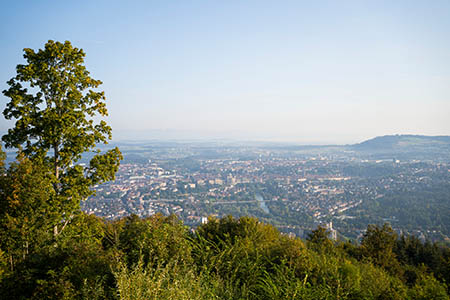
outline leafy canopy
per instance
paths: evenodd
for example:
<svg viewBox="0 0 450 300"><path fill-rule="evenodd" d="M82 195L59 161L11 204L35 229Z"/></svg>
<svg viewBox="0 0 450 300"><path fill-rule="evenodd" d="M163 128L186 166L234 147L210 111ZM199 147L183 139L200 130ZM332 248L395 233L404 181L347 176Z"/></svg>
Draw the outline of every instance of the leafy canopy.
<svg viewBox="0 0 450 300"><path fill-rule="evenodd" d="M63 220L68 220L73 213L79 210L79 202L93 193L89 186L113 179L122 156L118 148L110 150L103 154L96 147L98 143L106 143L111 137L111 128L100 118L107 116L104 92L95 90L103 82L92 78L84 65L85 54L82 49L74 48L69 41L62 43L49 40L44 48L37 51L28 48L24 49L24 57L27 63L16 67L17 75L8 81L9 88L2 93L11 99L3 113L6 119L15 120L15 124L2 139L7 148L17 147L20 154L40 164L45 172L51 174L56 200L59 211L60 220L56 220L56 224ZM77 164L84 152L96 150L97 154L92 158L88 166Z"/></svg>

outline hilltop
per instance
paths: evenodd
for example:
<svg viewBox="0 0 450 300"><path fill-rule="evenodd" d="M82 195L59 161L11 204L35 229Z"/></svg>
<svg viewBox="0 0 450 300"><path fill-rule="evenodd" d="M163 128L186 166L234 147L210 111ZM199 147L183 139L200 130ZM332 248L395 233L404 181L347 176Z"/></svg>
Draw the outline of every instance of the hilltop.
<svg viewBox="0 0 450 300"><path fill-rule="evenodd" d="M357 144L351 146L356 150L406 150L410 151L414 149L419 149L421 150L425 148L430 149L430 147L435 148L446 148L450 147L450 136L435 136L413 135L386 135L384 136L376 137Z"/></svg>
<svg viewBox="0 0 450 300"><path fill-rule="evenodd" d="M390 158L394 157L404 159L442 159L447 160L450 156L450 136L436 136L414 135L388 135L384 136L376 137L357 144L350 145L349 148L354 151L363 155L367 155L379 158Z"/></svg>

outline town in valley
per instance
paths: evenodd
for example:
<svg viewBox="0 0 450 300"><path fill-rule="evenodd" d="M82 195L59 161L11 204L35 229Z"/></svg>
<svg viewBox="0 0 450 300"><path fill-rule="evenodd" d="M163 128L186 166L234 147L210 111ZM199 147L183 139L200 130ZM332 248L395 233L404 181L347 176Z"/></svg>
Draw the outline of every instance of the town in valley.
<svg viewBox="0 0 450 300"><path fill-rule="evenodd" d="M362 236L367 225L388 223L400 233L413 234L423 240L427 239L448 242L450 234L449 220L450 165L445 156L424 156L419 153L396 152L396 156L385 152L362 152L352 147L332 146L297 146L257 143L244 144L219 142L162 142L130 143L120 145L125 157L117 173L115 181L95 186L96 194L81 204L83 210L109 219L115 219L134 214L144 217L159 213L166 215L175 214L187 225L194 228L211 217L251 215L274 225L282 232L302 237L320 225L328 228L334 238L357 240Z"/></svg>

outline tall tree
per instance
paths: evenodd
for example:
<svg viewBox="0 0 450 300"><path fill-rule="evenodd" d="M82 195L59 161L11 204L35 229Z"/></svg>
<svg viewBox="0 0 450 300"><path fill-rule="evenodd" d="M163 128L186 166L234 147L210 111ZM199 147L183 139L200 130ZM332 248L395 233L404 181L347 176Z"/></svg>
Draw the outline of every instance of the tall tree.
<svg viewBox="0 0 450 300"><path fill-rule="evenodd" d="M375 264L384 268L393 274L397 275L401 272L398 261L394 252L394 247L398 236L389 224L385 224L381 227L377 225L369 224L361 242L361 250L364 257L367 258Z"/></svg>
<svg viewBox="0 0 450 300"><path fill-rule="evenodd" d="M54 191L51 202L59 213L53 224L54 235L57 235L71 219L74 213L79 211L81 201L93 193L91 186L114 178L122 156L117 147L102 154L96 146L100 143L106 143L111 137L111 128L100 118L107 116L104 91L96 91L102 82L92 78L84 65L85 54L82 49L74 48L69 41L62 43L49 40L44 48L37 51L28 48L24 49L24 57L27 63L18 65L16 69L17 75L8 81L9 88L2 93L11 99L3 113L6 119L15 119L15 124L2 139L7 148L17 148L20 154L44 167L43 171L50 175ZM78 163L83 153L90 151L97 152L86 167Z"/></svg>

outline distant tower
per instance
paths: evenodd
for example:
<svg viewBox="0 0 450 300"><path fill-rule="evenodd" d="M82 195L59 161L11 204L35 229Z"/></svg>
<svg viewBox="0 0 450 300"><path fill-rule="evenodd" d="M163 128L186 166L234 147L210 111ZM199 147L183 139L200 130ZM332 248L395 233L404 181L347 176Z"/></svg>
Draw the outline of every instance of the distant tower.
<svg viewBox="0 0 450 300"><path fill-rule="evenodd" d="M330 232L330 239L335 240L337 240L337 231L333 229L332 222L331 220L326 226L327 228Z"/></svg>

